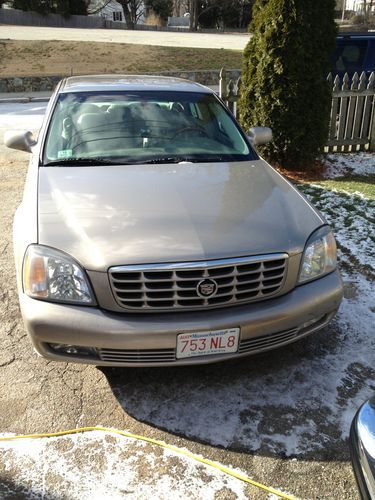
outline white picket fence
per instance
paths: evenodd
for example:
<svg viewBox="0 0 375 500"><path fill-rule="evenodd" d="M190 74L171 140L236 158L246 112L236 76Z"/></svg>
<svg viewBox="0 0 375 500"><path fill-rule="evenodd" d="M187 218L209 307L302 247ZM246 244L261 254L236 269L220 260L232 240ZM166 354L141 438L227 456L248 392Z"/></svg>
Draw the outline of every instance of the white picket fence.
<svg viewBox="0 0 375 500"><path fill-rule="evenodd" d="M342 79L337 75L333 78L332 74L328 74L328 81L332 87L332 99L329 129L329 134L324 151L329 152L345 152L366 150L375 152L375 74L373 71L367 79L365 72L359 76L356 72L351 80L346 73ZM224 67L220 72L219 91L220 97L224 100L232 113L237 116L237 101L240 93L241 79L227 79Z"/></svg>

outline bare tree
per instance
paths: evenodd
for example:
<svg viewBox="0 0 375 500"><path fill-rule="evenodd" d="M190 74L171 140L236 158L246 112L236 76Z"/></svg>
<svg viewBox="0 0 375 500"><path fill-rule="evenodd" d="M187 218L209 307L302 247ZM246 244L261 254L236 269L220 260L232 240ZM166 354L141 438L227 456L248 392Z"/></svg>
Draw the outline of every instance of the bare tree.
<svg viewBox="0 0 375 500"><path fill-rule="evenodd" d="M368 21L371 15L372 15L374 3L374 0L368 0L367 7L366 9L366 2L364 2L365 16Z"/></svg>
<svg viewBox="0 0 375 500"><path fill-rule="evenodd" d="M363 14L366 21L367 19L367 0L363 0Z"/></svg>
<svg viewBox="0 0 375 500"><path fill-rule="evenodd" d="M173 15L179 17L183 16L185 13L189 12L190 6L189 7L190 1L191 0L173 0Z"/></svg>
<svg viewBox="0 0 375 500"><path fill-rule="evenodd" d="M197 31L200 16L204 13L216 7L216 3L214 2L205 6L203 9L202 4L203 3L199 0L189 0L190 18L190 30L193 31Z"/></svg>
<svg viewBox="0 0 375 500"><path fill-rule="evenodd" d="M190 23L190 30L195 31L197 30L199 17L199 0L189 0Z"/></svg>
<svg viewBox="0 0 375 500"><path fill-rule="evenodd" d="M92 2L88 2L88 14L91 15L96 14L98 13L108 5L112 0L104 0L100 3L102 4L98 4L94 7L90 7L90 3Z"/></svg>
<svg viewBox="0 0 375 500"><path fill-rule="evenodd" d="M135 29L137 22L143 13L144 11L144 4L143 0L116 0L122 6L124 14L126 24L128 29Z"/></svg>
<svg viewBox="0 0 375 500"><path fill-rule="evenodd" d="M342 0L342 16L341 18L343 22L345 18L346 4L346 0Z"/></svg>

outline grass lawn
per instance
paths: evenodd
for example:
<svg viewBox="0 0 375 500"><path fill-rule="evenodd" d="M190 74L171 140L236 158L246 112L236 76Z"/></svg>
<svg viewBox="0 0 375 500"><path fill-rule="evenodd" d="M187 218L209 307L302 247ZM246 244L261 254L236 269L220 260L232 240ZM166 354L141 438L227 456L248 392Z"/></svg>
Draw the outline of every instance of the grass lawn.
<svg viewBox="0 0 375 500"><path fill-rule="evenodd" d="M242 62L242 52L234 50L198 48L187 48L152 46L148 46L128 44L62 41L22 41L0 40L0 77L21 76L70 75L72 70L74 74L117 73L141 73L179 70L183 71L227 68L232 69L241 68Z"/></svg>
<svg viewBox="0 0 375 500"><path fill-rule="evenodd" d="M341 178L325 180L316 183L327 190L332 190L340 192L352 193L359 193L369 200L375 200L375 174L366 176L350 175ZM374 164L375 162L375 155L374 157Z"/></svg>

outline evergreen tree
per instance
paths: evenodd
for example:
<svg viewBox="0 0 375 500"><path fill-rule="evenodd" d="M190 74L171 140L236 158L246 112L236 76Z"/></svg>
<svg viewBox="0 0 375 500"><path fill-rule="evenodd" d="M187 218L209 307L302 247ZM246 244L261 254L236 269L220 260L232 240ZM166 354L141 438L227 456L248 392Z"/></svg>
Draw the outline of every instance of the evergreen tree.
<svg viewBox="0 0 375 500"><path fill-rule="evenodd" d="M42 14L57 13L66 16L75 15L87 15L87 6L90 0L11 0L7 2L12 8L27 11L34 11Z"/></svg>
<svg viewBox="0 0 375 500"><path fill-rule="evenodd" d="M55 0L56 7L55 8L55 12L61 14L65 16L76 15L87 15L87 2L84 0Z"/></svg>
<svg viewBox="0 0 375 500"><path fill-rule="evenodd" d="M327 138L331 95L331 91L326 80L330 67L330 58L335 46L336 27L334 21L335 0L256 0L250 31L253 35L246 47L244 54L241 94L239 105L241 123L246 130L255 125L270 126L273 131L274 139L272 143L264 147L263 154L287 167L306 166L314 159Z"/></svg>
<svg viewBox="0 0 375 500"><path fill-rule="evenodd" d="M150 9L163 20L167 21L168 17L172 15L173 9L173 0L148 0L144 3L146 3L147 10Z"/></svg>
<svg viewBox="0 0 375 500"><path fill-rule="evenodd" d="M9 2L9 3L12 8L27 11L34 11L43 14L47 14L54 11L54 2L51 0L14 0Z"/></svg>
<svg viewBox="0 0 375 500"><path fill-rule="evenodd" d="M251 15L251 9L253 4L253 0L201 0L198 5L198 23L201 28L223 28L228 27L232 28L237 27L241 28L249 23Z"/></svg>

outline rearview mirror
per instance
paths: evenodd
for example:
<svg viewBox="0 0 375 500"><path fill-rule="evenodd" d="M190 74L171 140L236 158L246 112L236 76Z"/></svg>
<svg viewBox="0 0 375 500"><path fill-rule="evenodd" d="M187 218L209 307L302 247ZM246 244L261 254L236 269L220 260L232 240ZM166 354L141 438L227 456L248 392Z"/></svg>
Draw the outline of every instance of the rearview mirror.
<svg viewBox="0 0 375 500"><path fill-rule="evenodd" d="M4 135L4 144L9 148L18 150L26 152L31 152L31 148L36 144L36 141L34 140L30 131L7 131Z"/></svg>
<svg viewBox="0 0 375 500"><path fill-rule="evenodd" d="M257 127L253 127L248 131L247 136L253 146L256 146L263 145L271 141L272 141L273 136L272 131L270 128L266 127L261 127L255 126Z"/></svg>

